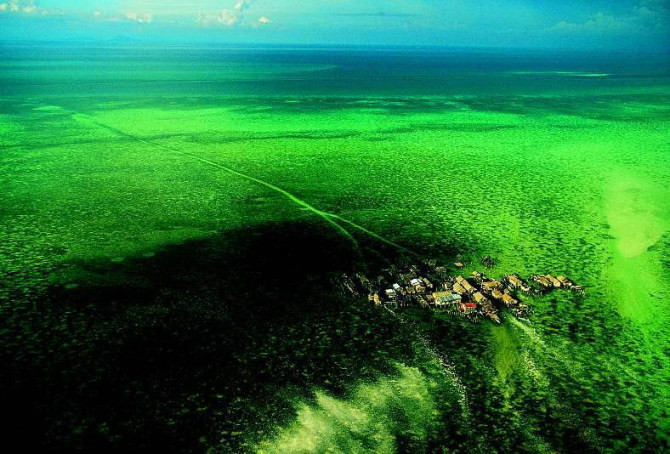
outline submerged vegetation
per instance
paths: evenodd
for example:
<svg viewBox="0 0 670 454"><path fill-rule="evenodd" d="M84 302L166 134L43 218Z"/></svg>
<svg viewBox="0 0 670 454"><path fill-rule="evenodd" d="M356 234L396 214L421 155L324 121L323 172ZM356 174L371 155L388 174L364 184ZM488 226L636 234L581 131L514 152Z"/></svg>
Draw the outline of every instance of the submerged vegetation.
<svg viewBox="0 0 670 454"><path fill-rule="evenodd" d="M0 396L8 416L6 443L19 442L27 449L100 450L156 449L166 452L471 452L662 452L668 450L667 380L669 216L665 207L668 196L668 78L664 69L640 75L646 66L635 62L579 60L561 69L551 56L345 51L244 51L127 49L3 50L0 77L0 134L3 198L0 204ZM332 290L331 277L382 269L413 253L457 266L468 277L478 256L492 277L514 270L524 277L559 270L589 289L586 295L560 291L523 297L534 310L530 325L508 316L505 324L474 324L447 314L407 306L399 317Z"/></svg>

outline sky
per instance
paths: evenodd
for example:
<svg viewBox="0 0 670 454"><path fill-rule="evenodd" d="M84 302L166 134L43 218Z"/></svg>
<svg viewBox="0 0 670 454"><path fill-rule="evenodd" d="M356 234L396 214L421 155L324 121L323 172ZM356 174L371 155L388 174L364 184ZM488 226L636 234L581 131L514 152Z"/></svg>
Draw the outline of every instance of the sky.
<svg viewBox="0 0 670 454"><path fill-rule="evenodd" d="M337 0L0 0L0 40L95 41L123 40L151 43L239 43L357 45L383 45L590 49L667 51L670 47L670 0Z"/></svg>

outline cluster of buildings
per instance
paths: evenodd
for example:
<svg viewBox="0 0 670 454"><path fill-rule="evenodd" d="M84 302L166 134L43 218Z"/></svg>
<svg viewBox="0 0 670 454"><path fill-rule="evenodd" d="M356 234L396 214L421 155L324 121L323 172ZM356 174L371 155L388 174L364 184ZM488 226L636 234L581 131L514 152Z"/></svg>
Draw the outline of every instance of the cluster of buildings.
<svg viewBox="0 0 670 454"><path fill-rule="evenodd" d="M525 318L530 311L528 307L519 300L518 294L542 293L557 288L565 288L577 291L583 290L565 276L533 275L528 283L515 274L506 275L499 281L476 271L467 278L462 275L450 276L445 267L437 266L435 261L429 260L400 267L393 265L383 270L379 276L371 279L362 273L358 273L353 276L343 275L338 282L344 291L358 297L366 296L374 305L389 307L416 307L437 309L458 314L476 320L483 316L496 323L500 323L499 309L506 306L516 317ZM456 268L462 268L462 263L455 263Z"/></svg>

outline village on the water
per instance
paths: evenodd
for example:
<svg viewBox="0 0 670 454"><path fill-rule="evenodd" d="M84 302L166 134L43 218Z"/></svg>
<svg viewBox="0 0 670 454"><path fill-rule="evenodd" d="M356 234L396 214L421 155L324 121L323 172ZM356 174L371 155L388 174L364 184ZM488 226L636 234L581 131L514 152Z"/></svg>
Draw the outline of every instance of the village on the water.
<svg viewBox="0 0 670 454"><path fill-rule="evenodd" d="M583 287L577 285L564 275L538 274L533 275L526 281L517 274L506 274L500 280L488 277L483 272L473 271L467 279L462 274L450 275L446 267L437 265L437 260L419 260L413 263L404 265L392 265L382 270L378 276L371 278L360 272L350 276L344 273L337 282L341 290L356 297L367 296L368 300L377 306L388 308L415 307L439 310L461 315L475 321L485 317L496 323L501 323L499 312L504 306L516 317L525 319L532 310L521 301L520 295L542 294L557 289L566 289L583 293ZM480 260L483 265L489 267L493 259L487 256ZM457 269L465 268L463 262L456 262L453 266Z"/></svg>

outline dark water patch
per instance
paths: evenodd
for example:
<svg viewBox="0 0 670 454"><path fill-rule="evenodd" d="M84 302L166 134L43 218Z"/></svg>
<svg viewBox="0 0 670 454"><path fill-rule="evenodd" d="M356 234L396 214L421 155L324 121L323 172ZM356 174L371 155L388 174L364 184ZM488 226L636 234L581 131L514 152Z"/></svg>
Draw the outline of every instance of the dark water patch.
<svg viewBox="0 0 670 454"><path fill-rule="evenodd" d="M128 138L124 137L114 138L105 138L85 139L77 138L81 135L74 134L70 140L63 141L63 135L56 137L38 137L39 141L26 142L22 140L20 144L15 144L3 146L4 149L11 150L17 149L22 150L38 150L71 146L88 145L97 147L109 144L117 144L127 142ZM191 137L191 134L158 134L143 136L143 139L151 141L160 140L167 140L176 138Z"/></svg>
<svg viewBox="0 0 670 454"><path fill-rule="evenodd" d="M395 319L358 302L343 299L332 291L331 275L359 267L358 258L348 243L323 226L297 223L267 225L167 248L150 257L127 259L118 264L107 261L70 263L80 271L76 285L53 287L30 305L17 299L2 303L1 343L3 409L12 419L5 427L11 439L36 448L101 450L158 449L167 452L200 452L211 446L223 447L223 452L241 452L242 435L252 436L295 416L289 403L297 396L309 398L315 386L338 396L351 383L394 372L392 362L412 363L415 353L408 333Z"/></svg>
<svg viewBox="0 0 670 454"><path fill-rule="evenodd" d="M464 106L476 111L529 115L536 115L559 114L579 117L588 119L610 121L647 121L651 119L662 122L668 115L668 96L660 94L654 95L644 94L606 93L604 94L592 94L574 95L566 94L559 96L511 96L489 97L465 97L460 100Z"/></svg>
<svg viewBox="0 0 670 454"><path fill-rule="evenodd" d="M201 452L212 446L222 452L244 452L243 440L268 438L270 428L284 425L294 419L293 401L310 401L314 387L342 397L351 384L394 373L392 363L417 363L416 334L423 334L438 352L446 356L467 389L469 419L452 410L436 414L441 431L425 442L433 452L538 452L537 439L557 452L595 452L632 447L635 452L646 452L655 441L643 437L657 430L643 421L631 421L631 411L623 411L628 394L640 390L608 365L577 373L568 366L564 352L549 350L531 355L547 383L537 383L523 367L511 371L505 383L500 384L494 364L496 351L486 324L473 324L454 316L432 316L429 311L409 310L404 323L360 301L345 300L332 292L331 275L364 267L349 243L318 223L268 224L164 249L150 257L130 258L118 263L106 261L70 263L81 272L75 288L54 287L31 305L22 305L18 297L2 304L0 361L5 365L0 379L4 407L13 420L6 426L14 438L35 447L96 450L160 449L167 452ZM537 326L547 341L553 336L567 337L582 348L608 335L616 342L620 334L604 321L608 314L565 292L537 304ZM361 239L363 250L377 249L379 256L366 265L372 268L403 260L397 253ZM638 358L639 351L621 342L611 347ZM606 441L601 447L581 431L592 430ZM446 388L436 392L446 400L452 398ZM525 349L532 350L529 339L521 339Z"/></svg>
<svg viewBox="0 0 670 454"><path fill-rule="evenodd" d="M467 132L479 133L480 132L494 132L512 129L517 129L521 126L511 125L499 125L487 123L457 123L439 124L429 123L425 124L413 125L405 127L386 129L382 130L383 133L400 134L428 131L444 131Z"/></svg>
<svg viewBox="0 0 670 454"><path fill-rule="evenodd" d="M599 120L638 121L651 116L659 121L667 117L667 95L659 94L650 95L633 93L629 94L618 93L596 93L572 94L568 93L554 96L534 95L521 96L517 95L412 97L382 97L378 98L325 96L321 97L295 97L234 98L234 110L239 113L291 114L326 113L347 110L366 110L377 111L386 115L399 115L459 112L470 110L521 115L563 114ZM627 109L631 105L646 106L641 109Z"/></svg>
<svg viewBox="0 0 670 454"><path fill-rule="evenodd" d="M189 136L189 142L196 143L201 143L210 145L213 143L233 143L259 141L286 140L332 140L349 138L359 136L361 132L357 132L323 133L315 133L313 130L308 132L300 132L289 134L270 135L256 134L238 135L229 133L221 134L201 134Z"/></svg>
<svg viewBox="0 0 670 454"><path fill-rule="evenodd" d="M546 115L557 114L597 120L616 121L662 121L667 118L670 97L662 93L631 93L605 90L601 92L539 94L462 94L423 96L345 96L335 93L316 96L300 95L236 96L232 95L188 96L180 91L178 96L156 96L149 93L139 101L132 96L122 96L110 97L103 93L99 96L70 98L65 97L45 96L37 99L46 104L51 103L67 110L93 113L101 109L142 109L149 105L155 108L175 112L176 116L185 109L200 109L203 105L228 109L234 113L248 115L281 115L330 114L348 110L377 112L381 115L404 116L415 114L432 114L473 111L521 115ZM12 103L12 112L35 114L32 110L38 103L18 107ZM42 120L57 120L63 115L40 115ZM210 93L219 93L215 89ZM344 134L353 133L347 130Z"/></svg>
<svg viewBox="0 0 670 454"><path fill-rule="evenodd" d="M413 113L437 113L445 111L461 110L464 106L452 99L438 98L406 97L383 97L377 98L359 97L322 96L324 97L290 97L262 98L262 100L245 98L236 103L236 112L247 113L300 114L321 112L326 113L341 111L342 109L349 110L363 110L378 111L385 114L407 115Z"/></svg>

